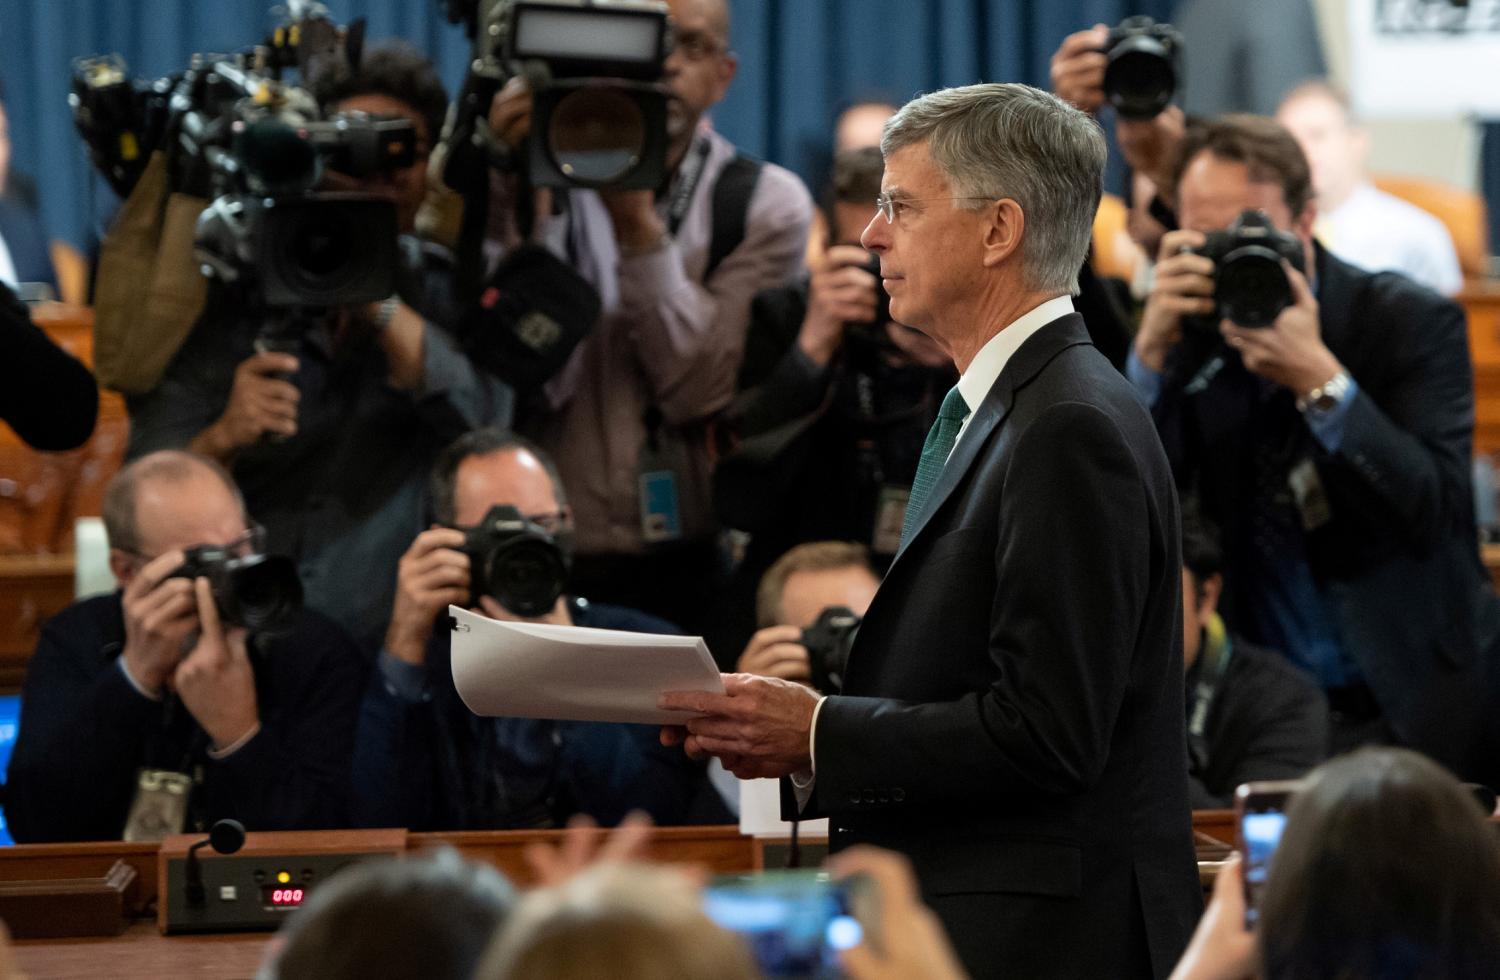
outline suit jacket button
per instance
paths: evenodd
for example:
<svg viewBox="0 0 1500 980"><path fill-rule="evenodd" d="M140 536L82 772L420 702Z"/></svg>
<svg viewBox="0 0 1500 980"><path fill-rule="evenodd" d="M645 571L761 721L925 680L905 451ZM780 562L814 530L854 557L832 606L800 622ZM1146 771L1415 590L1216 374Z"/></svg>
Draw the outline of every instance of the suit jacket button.
<svg viewBox="0 0 1500 980"><path fill-rule="evenodd" d="M852 804L859 804L861 800L861 794L856 790L850 792L849 797L849 802Z"/></svg>
<svg viewBox="0 0 1500 980"><path fill-rule="evenodd" d="M873 805L875 802L875 792L868 790L866 790L863 795L863 803Z"/></svg>
<svg viewBox="0 0 1500 980"><path fill-rule="evenodd" d="M889 793L883 791L877 794L877 802L881 804L887 804L892 801Z"/></svg>
<svg viewBox="0 0 1500 980"><path fill-rule="evenodd" d="M891 794L891 797L894 802L899 803L903 802L905 798L905 794L903 789L898 787L893 790Z"/></svg>

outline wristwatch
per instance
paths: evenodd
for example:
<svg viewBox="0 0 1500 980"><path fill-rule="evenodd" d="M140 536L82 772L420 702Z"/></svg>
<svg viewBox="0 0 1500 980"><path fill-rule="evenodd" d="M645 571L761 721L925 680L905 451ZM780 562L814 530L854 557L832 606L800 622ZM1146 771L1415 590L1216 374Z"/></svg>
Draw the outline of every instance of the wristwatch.
<svg viewBox="0 0 1500 980"><path fill-rule="evenodd" d="M1301 398L1297 399L1296 406L1299 411L1305 413L1309 412L1326 413L1341 405L1347 398L1353 381L1346 370L1341 369L1331 379L1319 386L1314 388Z"/></svg>

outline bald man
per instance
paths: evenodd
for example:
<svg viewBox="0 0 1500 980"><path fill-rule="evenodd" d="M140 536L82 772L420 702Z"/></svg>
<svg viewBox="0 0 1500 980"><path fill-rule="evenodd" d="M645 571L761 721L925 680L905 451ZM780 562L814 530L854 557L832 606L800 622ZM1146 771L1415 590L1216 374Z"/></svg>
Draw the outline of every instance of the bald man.
<svg viewBox="0 0 1500 980"><path fill-rule="evenodd" d="M167 834L204 830L219 818L233 817L253 831L341 827L355 717L364 675L363 659L352 642L334 623L307 609L278 635L256 634L225 620L207 578L181 576L186 550L208 544L238 557L256 552L260 530L249 522L238 490L222 469L205 458L174 450L148 454L119 471L105 492L104 519L110 545L110 566L122 590L76 602L46 624L28 666L18 740L9 768L6 813L12 834L20 842L159 838Z"/></svg>

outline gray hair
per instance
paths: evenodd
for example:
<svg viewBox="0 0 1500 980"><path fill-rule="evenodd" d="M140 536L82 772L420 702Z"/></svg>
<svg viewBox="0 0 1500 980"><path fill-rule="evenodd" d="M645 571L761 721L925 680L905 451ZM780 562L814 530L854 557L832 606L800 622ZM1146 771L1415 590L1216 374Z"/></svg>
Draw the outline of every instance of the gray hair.
<svg viewBox="0 0 1500 980"><path fill-rule="evenodd" d="M1051 94L1022 84L987 83L936 91L909 102L887 123L880 148L886 157L909 145L926 142L931 157L948 181L954 195L992 202L1008 197L1019 204L1025 217L1021 259L1024 281L1030 289L1078 291L1077 275L1087 256L1100 197L1107 149L1102 131L1091 117Z"/></svg>

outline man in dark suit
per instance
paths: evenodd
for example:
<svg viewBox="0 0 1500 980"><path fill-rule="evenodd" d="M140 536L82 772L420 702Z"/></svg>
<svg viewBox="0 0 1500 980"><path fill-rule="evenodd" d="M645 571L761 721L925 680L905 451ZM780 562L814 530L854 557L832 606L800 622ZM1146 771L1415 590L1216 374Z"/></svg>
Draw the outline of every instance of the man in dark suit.
<svg viewBox="0 0 1500 980"><path fill-rule="evenodd" d="M726 695L671 693L661 703L696 715L663 737L720 757L737 776L787 776L801 814L831 816L833 849L864 841L905 852L966 966L975 976L1166 976L1187 939L1201 899L1190 842L1183 715L1178 511L1168 465L1148 418L1126 383L1093 346L1068 297L1088 246L1105 154L1104 139L1091 119L1052 96L1021 85L981 85L933 93L904 106L885 131L884 194L862 242L879 256L894 318L927 334L949 353L961 373L924 448L901 549L867 613L850 657L842 695L819 699L808 688L772 678L726 675Z"/></svg>
<svg viewBox="0 0 1500 980"><path fill-rule="evenodd" d="M1181 230L1168 233L1128 371L1153 411L1180 487L1192 487L1207 517L1224 530L1225 580L1221 610L1230 628L1254 643L1279 650L1316 678L1329 697L1335 754L1368 742L1398 742L1421 750L1470 778L1485 775L1487 761L1480 750L1486 701L1483 612L1494 607L1478 558L1470 477L1473 389L1464 315L1457 305L1395 273L1362 273L1313 241L1315 209L1307 163L1291 134L1269 118L1232 115L1192 129L1180 147L1174 180ZM1217 317L1213 261L1191 252L1212 231L1225 227L1245 209L1257 209L1300 241L1307 276L1286 265L1295 300L1268 326L1251 330Z"/></svg>

